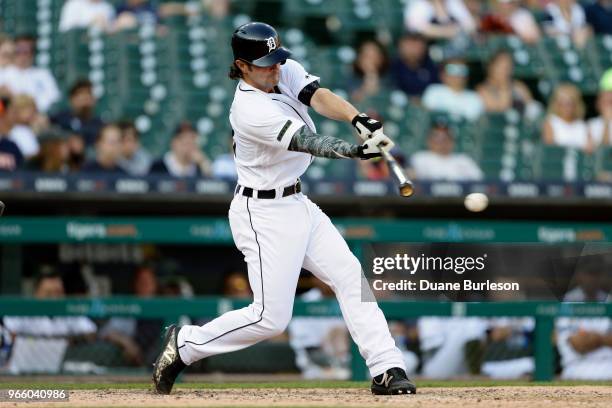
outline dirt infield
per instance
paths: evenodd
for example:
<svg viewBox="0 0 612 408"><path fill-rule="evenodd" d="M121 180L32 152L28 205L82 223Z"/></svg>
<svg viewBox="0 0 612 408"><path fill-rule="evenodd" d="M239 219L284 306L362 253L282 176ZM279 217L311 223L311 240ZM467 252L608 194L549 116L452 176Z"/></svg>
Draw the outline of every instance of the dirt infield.
<svg viewBox="0 0 612 408"><path fill-rule="evenodd" d="M527 408L548 405L555 407L612 407L612 387L604 386L573 386L567 387L545 386L509 386L507 387L477 387L423 388L415 395L406 396L382 397L371 395L367 389L353 388L301 388L223 389L203 390L178 388L171 396L159 396L145 390L114 389L106 390L70 390L70 402L54 403L0 403L0 406L29 407L194 407L198 406L215 407L385 407L417 407L421 408L440 407L514 407Z"/></svg>

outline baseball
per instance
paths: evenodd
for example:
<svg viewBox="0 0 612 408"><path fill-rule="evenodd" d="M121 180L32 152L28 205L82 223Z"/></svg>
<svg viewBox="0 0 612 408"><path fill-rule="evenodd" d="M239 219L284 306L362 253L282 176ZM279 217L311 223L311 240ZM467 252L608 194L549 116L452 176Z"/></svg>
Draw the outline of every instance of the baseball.
<svg viewBox="0 0 612 408"><path fill-rule="evenodd" d="M465 196L464 204L467 209L472 212L480 212L486 209L489 201L487 196L482 193L472 193Z"/></svg>

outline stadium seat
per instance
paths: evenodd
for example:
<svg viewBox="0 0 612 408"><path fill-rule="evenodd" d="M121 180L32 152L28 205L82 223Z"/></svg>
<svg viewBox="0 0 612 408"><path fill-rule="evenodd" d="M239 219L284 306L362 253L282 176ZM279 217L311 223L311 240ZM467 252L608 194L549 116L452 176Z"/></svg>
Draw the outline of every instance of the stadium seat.
<svg viewBox="0 0 612 408"><path fill-rule="evenodd" d="M542 40L544 53L546 64L546 75L554 80L554 82L571 82L578 86L584 94L595 94L597 90L598 74L594 71L585 54L585 50L577 49L567 37L560 36L558 37L546 37Z"/></svg>
<svg viewBox="0 0 612 408"><path fill-rule="evenodd" d="M575 150L559 146L540 145L537 151L534 164L534 173L537 179L544 181L551 181L555 182L564 181L577 181L578 177L577 169L580 153Z"/></svg>

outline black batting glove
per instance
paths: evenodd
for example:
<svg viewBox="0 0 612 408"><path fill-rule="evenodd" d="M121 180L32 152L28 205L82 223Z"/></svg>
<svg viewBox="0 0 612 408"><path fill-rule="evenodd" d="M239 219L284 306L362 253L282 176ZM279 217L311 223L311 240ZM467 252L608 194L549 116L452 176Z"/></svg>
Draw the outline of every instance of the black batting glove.
<svg viewBox="0 0 612 408"><path fill-rule="evenodd" d="M358 145L358 152L357 156L362 160L367 160L375 158L379 158L382 156L380 152L366 153L367 147L368 146L364 147L364 145L360 145L359 147Z"/></svg>
<svg viewBox="0 0 612 408"><path fill-rule="evenodd" d="M366 140L372 137L374 134L383 133L383 128L382 123L376 120L371 118L364 113L360 113L353 118L351 122L361 139Z"/></svg>
<svg viewBox="0 0 612 408"><path fill-rule="evenodd" d="M366 140L362 145L358 146L357 155L361 160L366 160L374 158L381 157L381 150L389 151L393 148L394 144L386 135L380 133L375 135L370 139Z"/></svg>

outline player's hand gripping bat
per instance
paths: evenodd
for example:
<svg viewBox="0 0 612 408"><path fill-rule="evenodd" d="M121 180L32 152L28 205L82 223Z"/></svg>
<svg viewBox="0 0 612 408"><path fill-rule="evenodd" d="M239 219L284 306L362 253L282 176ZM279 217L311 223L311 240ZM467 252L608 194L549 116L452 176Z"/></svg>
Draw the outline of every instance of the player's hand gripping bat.
<svg viewBox="0 0 612 408"><path fill-rule="evenodd" d="M404 197L408 197L412 196L414 192L414 188L412 182L409 180L401 166L400 166L392 155L387 151L379 147L380 151L394 177L399 184L399 191L400 195Z"/></svg>

